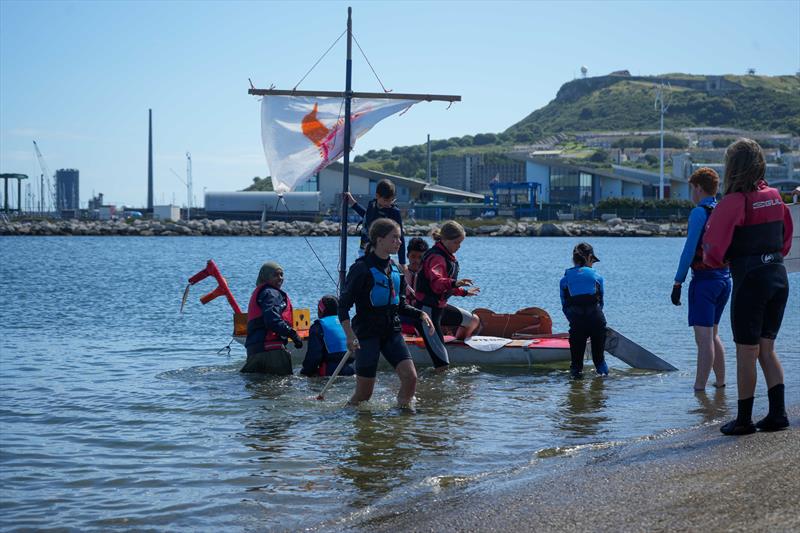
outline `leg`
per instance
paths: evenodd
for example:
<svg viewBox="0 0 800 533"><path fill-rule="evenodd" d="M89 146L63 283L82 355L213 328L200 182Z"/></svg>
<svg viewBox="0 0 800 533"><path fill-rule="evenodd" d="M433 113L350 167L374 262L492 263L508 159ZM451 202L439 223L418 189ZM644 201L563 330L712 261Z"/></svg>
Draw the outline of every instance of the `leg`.
<svg viewBox="0 0 800 533"><path fill-rule="evenodd" d="M788 427L789 423L785 408L783 369L774 348L774 341L779 331L788 297L788 281L783 265L776 265L771 280L775 290L773 296L766 305L765 314L759 346L759 362L765 377L768 389L769 409L768 415L757 423L756 427L763 431L775 431Z"/></svg>
<svg viewBox="0 0 800 533"><path fill-rule="evenodd" d="M363 401L368 401L371 397L373 392L377 370L378 360L380 353L380 343L378 338L359 338L360 347L356 352L355 356L356 376L356 388L348 404L356 406Z"/></svg>
<svg viewBox="0 0 800 533"><path fill-rule="evenodd" d="M415 394L417 378L416 370L407 347L400 333L395 333L383 341L381 346L381 350L384 356L394 368L400 379L400 389L397 397L398 405L402 408L408 407Z"/></svg>
<svg viewBox="0 0 800 533"><path fill-rule="evenodd" d="M718 333L718 324L714 326L713 332L714 336L713 342L714 346L713 357L713 365L712 365L715 377L714 387L719 388L724 387L726 382L725 379L726 375L725 370L725 350Z"/></svg>
<svg viewBox="0 0 800 533"><path fill-rule="evenodd" d="M417 379L417 375L415 367L411 359L407 359L400 362L395 369L400 379L400 389L397 396L398 405L403 408L408 407L415 394Z"/></svg>
<svg viewBox="0 0 800 533"><path fill-rule="evenodd" d="M608 375L608 367L604 356L606 336L606 324L604 319L602 322L598 323L591 335L591 349L593 362L597 374L602 375Z"/></svg>
<svg viewBox="0 0 800 533"><path fill-rule="evenodd" d="M375 377L369 378L368 377L356 376L356 388L354 393L348 403L350 405L356 406L363 401L368 401L371 397L373 392L375 381Z"/></svg>
<svg viewBox="0 0 800 533"><path fill-rule="evenodd" d="M586 343L588 336L577 324L570 324L569 334L569 338L571 358L570 370L573 377L580 377L583 369L583 364L585 353Z"/></svg>
<svg viewBox="0 0 800 533"><path fill-rule="evenodd" d="M738 399L742 400L754 397L757 377L756 372L756 360L759 359L759 345L746 345L736 343L737 370L737 379Z"/></svg>
<svg viewBox="0 0 800 533"><path fill-rule="evenodd" d="M715 361L715 327L707 327L697 325L693 326L696 345L697 345L697 360L696 377L694 385L694 391L704 390L706 386L708 378Z"/></svg>
<svg viewBox="0 0 800 533"><path fill-rule="evenodd" d="M443 335L441 329L441 309L425 306L421 309L430 316L435 328L432 333L428 328L421 324L419 326L419 332L423 340L433 363L434 367L437 371L445 371L449 365L449 355L443 341Z"/></svg>

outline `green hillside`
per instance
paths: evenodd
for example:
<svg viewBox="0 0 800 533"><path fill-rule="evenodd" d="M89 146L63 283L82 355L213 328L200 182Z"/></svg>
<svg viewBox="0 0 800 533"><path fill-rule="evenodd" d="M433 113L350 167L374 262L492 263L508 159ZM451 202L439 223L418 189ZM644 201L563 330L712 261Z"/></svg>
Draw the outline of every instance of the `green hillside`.
<svg viewBox="0 0 800 533"><path fill-rule="evenodd" d="M588 131L631 130L654 130L658 128L658 116L654 109L655 88L662 82L670 83L670 106L665 117L666 129L706 126L782 132L800 135L800 77L792 75L770 77L753 75L713 77L674 73L651 77L640 77L625 75L613 75L574 80L563 85L553 100L501 133L482 133L431 141L433 168L440 157L473 153L489 154L491 159L503 159L502 154L515 144L528 144L552 135ZM425 177L427 161L425 144L373 150L355 158L354 163L365 168L419 178Z"/></svg>
<svg viewBox="0 0 800 533"><path fill-rule="evenodd" d="M784 132L800 135L800 76L723 76L732 88L727 91L707 91L679 85L682 81L703 85L706 77L681 74L671 74L653 78L610 76L574 80L563 85L554 100L509 128L506 133L517 136L521 133L535 137L573 131L637 130L658 129L658 118L654 108L654 98L657 81L666 80L671 84L669 109L665 117L665 128L708 126Z"/></svg>

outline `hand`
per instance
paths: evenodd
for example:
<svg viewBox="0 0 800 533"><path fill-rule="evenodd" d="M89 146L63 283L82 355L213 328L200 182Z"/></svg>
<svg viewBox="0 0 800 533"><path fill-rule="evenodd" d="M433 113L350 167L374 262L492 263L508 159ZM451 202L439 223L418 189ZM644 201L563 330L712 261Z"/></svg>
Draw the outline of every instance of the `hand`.
<svg viewBox="0 0 800 533"><path fill-rule="evenodd" d="M344 196L350 206L353 206L356 202L354 198L350 192L346 192L345 191Z"/></svg>
<svg viewBox="0 0 800 533"><path fill-rule="evenodd" d="M466 279L461 279L456 281L455 286L456 287L470 286L473 283L471 279L468 279L464 278Z"/></svg>
<svg viewBox="0 0 800 533"><path fill-rule="evenodd" d="M435 328L433 323L428 314L422 311L421 320L424 325L429 331L432 334L436 333L435 332Z"/></svg>
<svg viewBox="0 0 800 533"><path fill-rule="evenodd" d="M470 287L470 288L466 290L466 292L465 296L475 296L479 294L480 292L480 288L476 287Z"/></svg>
<svg viewBox="0 0 800 533"><path fill-rule="evenodd" d="M401 272L405 277L408 277L409 275L409 271L407 265L403 264L399 264L401 265L398 265Z"/></svg>
<svg viewBox="0 0 800 533"><path fill-rule="evenodd" d="M303 347L303 343L299 336L299 335L296 331L292 329L289 334L289 338L291 338L293 342L295 348L300 349Z"/></svg>
<svg viewBox="0 0 800 533"><path fill-rule="evenodd" d="M360 349L360 344L357 337L353 335L347 335L347 347L349 352L354 356L356 351Z"/></svg>
<svg viewBox="0 0 800 533"><path fill-rule="evenodd" d="M681 284L677 283L673 285L671 296L671 300L674 306L681 306Z"/></svg>

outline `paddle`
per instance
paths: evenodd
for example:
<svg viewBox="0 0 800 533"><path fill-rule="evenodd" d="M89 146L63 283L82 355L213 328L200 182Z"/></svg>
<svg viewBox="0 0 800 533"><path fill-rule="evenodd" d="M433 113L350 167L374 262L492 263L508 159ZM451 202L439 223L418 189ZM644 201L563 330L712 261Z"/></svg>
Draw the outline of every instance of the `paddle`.
<svg viewBox="0 0 800 533"><path fill-rule="evenodd" d="M351 355L351 351L347 351L340 361L333 373L324 387L320 393L316 398L318 400L324 400L324 395L325 393L339 374L342 369L344 365L349 359Z"/></svg>
<svg viewBox="0 0 800 533"><path fill-rule="evenodd" d="M607 332L605 346L605 350L621 360L633 368L653 370L662 370L673 371L678 369L666 361L660 358L648 350L629 339L612 328L607 328Z"/></svg>

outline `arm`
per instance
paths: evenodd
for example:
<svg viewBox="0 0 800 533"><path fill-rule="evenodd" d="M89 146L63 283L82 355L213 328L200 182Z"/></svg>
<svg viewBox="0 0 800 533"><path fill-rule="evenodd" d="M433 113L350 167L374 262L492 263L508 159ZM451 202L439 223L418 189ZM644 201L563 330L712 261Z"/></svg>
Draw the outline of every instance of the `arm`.
<svg viewBox="0 0 800 533"><path fill-rule="evenodd" d="M435 255L431 255L423 265L423 273L428 279L433 292L438 295L447 294L451 294L459 296L466 296L466 289L456 287L456 280L449 277L446 270L445 260L441 256Z"/></svg>
<svg viewBox="0 0 800 533"><path fill-rule="evenodd" d="M354 202L350 207L358 214L363 218L366 214L366 209L359 204L358 202Z"/></svg>
<svg viewBox="0 0 800 533"><path fill-rule="evenodd" d="M788 207L784 203L783 207L784 211L784 216L783 220L784 224L784 233L783 237L784 241L783 245L782 254L784 257L788 256L791 248L792 243L793 231L793 223L791 213Z"/></svg>
<svg viewBox="0 0 800 533"><path fill-rule="evenodd" d="M283 338L287 338L293 328L282 319L280 309L283 303L281 294L274 289L267 287L262 291L259 303L261 309L264 323L267 329L276 333Z"/></svg>
<svg viewBox="0 0 800 533"><path fill-rule="evenodd" d="M567 284L566 275L560 279L560 296L562 308L561 310L565 312L567 300L565 300L569 297L569 293Z"/></svg>
<svg viewBox="0 0 800 533"><path fill-rule="evenodd" d="M724 266L726 252L730 246L735 228L743 224L745 213L744 206L745 196L740 193L732 193L723 198L714 210L709 218L703 238L703 262L714 268L720 268Z"/></svg>
<svg viewBox="0 0 800 533"><path fill-rule="evenodd" d="M354 304L356 295L360 292L363 287L364 274L365 266L363 262L359 261L351 266L345 279L345 283L339 298L338 315L340 322L344 325L345 320L349 323L350 318L349 311Z"/></svg>
<svg viewBox="0 0 800 533"><path fill-rule="evenodd" d="M300 373L307 376L314 376L318 375L319 368L322 362L324 351L324 343L322 329L317 321L310 327L309 334L307 341L307 349Z"/></svg>
<svg viewBox="0 0 800 533"><path fill-rule="evenodd" d="M680 259L679 264L674 280L676 284L682 284L685 280L692 261L706 221L705 213L703 207L696 207L691 212L689 217L687 237L683 249Z"/></svg>
<svg viewBox="0 0 800 533"><path fill-rule="evenodd" d="M393 211L394 218L400 227L401 232L400 237L401 244L398 253L398 260L401 266L406 264L406 245L404 237L404 232L402 219L401 214L399 209L395 207Z"/></svg>
<svg viewBox="0 0 800 533"><path fill-rule="evenodd" d="M603 309L604 305L604 281L602 276L597 276L598 293L598 297L600 308Z"/></svg>

